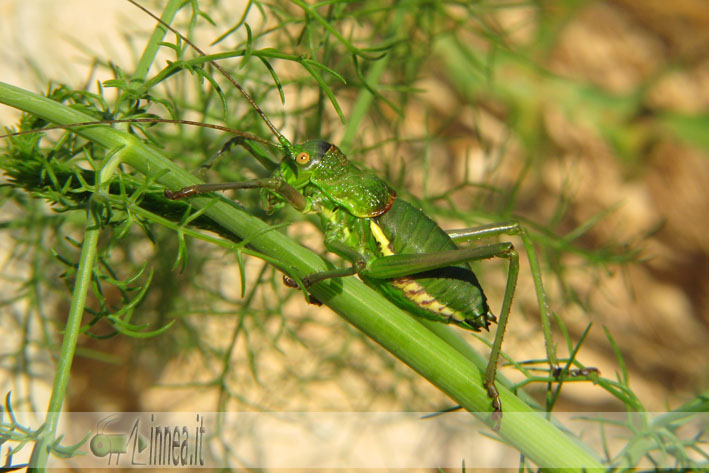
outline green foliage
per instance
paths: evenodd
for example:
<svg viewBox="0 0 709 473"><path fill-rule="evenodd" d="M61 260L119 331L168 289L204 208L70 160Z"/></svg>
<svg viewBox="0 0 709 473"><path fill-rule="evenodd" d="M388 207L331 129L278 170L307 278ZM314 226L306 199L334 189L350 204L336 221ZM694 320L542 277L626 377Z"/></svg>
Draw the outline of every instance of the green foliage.
<svg viewBox="0 0 709 473"><path fill-rule="evenodd" d="M539 103L547 96L524 94L537 75L487 19L503 6L493 3L397 2L391 7L376 2L270 3L251 2L232 28L214 6L203 12L194 3L170 1L161 16L189 37L205 19L216 26L217 43L227 51L202 57L159 26L147 42L133 72L111 65L114 76L92 92L63 85L51 87L47 100L3 85L0 100L27 112L16 132L65 124L65 129L7 137L0 165L10 180L1 193L9 218L1 225L12 247L8 261L27 264L29 273L3 305L25 299L29 310L6 317L18 328L33 326L8 362L9 370L32 371L22 353L30 345L59 357L45 427L22 437L0 437L35 444L33 466L44 467L48 452L71 454L77 447L59 447L54 436L59 414L68 397L69 371L76 355L111 360L111 353L76 345L80 337L129 339L136 356L159 353L161 365L174 360L178 353L200 360L193 380L181 386L217 392L216 412L237 406L263 410L295 407L247 386L288 386L293 394L326 376L349 376L368 384L371 366L349 366L347 348L367 346L376 366L394 375L381 381L395 400L400 394L397 383L414 383L416 378L370 340L377 342L471 412L490 410L478 368L485 363L459 336L439 325L418 323L352 278L330 282L313 294L358 329L308 312L292 317L292 305L305 305L297 293L281 288L279 270L304 274L333 266L297 242L318 231L311 225L288 226L302 217L289 210L266 216L255 193L240 192L238 203L212 195L183 202L164 199L162 191L200 182L188 172L217 153L227 138L205 127L138 122L98 126L68 126L93 121L167 118L220 124L267 139L275 138L241 94L210 67L208 60L218 61L294 142L307 138L337 139L348 156L380 169L401 192L431 215L467 226L516 218L528 225L530 241L539 246L545 267L553 270L568 301L583 299L565 284L564 257L573 256L590 269L632 261L636 255L621 243L589 248L580 240L608 211L564 231L564 195L550 221L539 225L519 213L519 195L543 138L537 124ZM453 157L432 155L446 140L445 123L416 135L407 130L406 113L422 104L419 82L433 55L440 55L446 80L467 100L485 91L510 106L511 131L525 146L519 173L506 183L495 176L499 149L486 156L491 170L480 183L467 175L447 188L428 180L428 171ZM534 425L504 424L500 436L537 464L551 462L570 468L579 461L601 468L603 464L550 422ZM579 84L552 79L548 84L575 111L578 103L596 105L586 117L601 128L598 109L613 109L620 124L638 104L632 97L608 104ZM209 181L238 181L264 176L264 169L237 149L210 170ZM294 367L285 360L282 372L262 373L268 359L301 344L307 344L318 368L299 375L302 386L292 387ZM549 382L549 373L534 377L524 361L510 360L527 378L502 392L505 409L531 412L536 404L518 388L534 381ZM643 411L624 374L617 380L593 379L633 412ZM397 409L430 410L446 404L446 397L423 390L403 396ZM606 462L630 467L659 443L633 443L631 457L606 458ZM220 277L224 259L236 264L241 286L236 291ZM340 346L320 348L311 327L325 330ZM520 70L513 85L494 77L501 67ZM554 408L562 383L548 390L545 410ZM668 123L687 135L696 136L691 125L676 119ZM565 333L571 367L579 346ZM227 333L226 342L210 340L209 331ZM155 59L159 49L171 53L167 65ZM0 433L13 432L19 423L12 419ZM471 38L488 43L480 50L471 45ZM651 424L636 435L650 436ZM408 185L420 178L420 190Z"/></svg>

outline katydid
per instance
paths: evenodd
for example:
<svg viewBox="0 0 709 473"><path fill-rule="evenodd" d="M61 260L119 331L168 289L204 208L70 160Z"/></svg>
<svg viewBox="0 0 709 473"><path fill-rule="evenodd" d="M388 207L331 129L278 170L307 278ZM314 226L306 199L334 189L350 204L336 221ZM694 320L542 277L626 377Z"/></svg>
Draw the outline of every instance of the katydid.
<svg viewBox="0 0 709 473"><path fill-rule="evenodd" d="M301 279L306 288L327 279L357 275L367 284L413 315L451 324L476 332L498 321L495 338L485 374L485 386L498 422L502 411L498 392L494 384L499 356L519 270L518 255L511 243L505 242L470 248L458 248L455 243L505 233L521 233L523 229L514 222L457 231L451 236L421 211L396 195L395 191L383 180L358 168L334 145L318 140L292 145L279 135L285 157L268 178L242 182L196 185L175 191L165 190L167 198L176 199L218 190L260 188L269 211L288 203L301 212L318 213L325 228L325 248L352 263L347 267L306 275ZM489 308L485 294L468 262L495 257L505 258L510 262L506 290L498 320Z"/></svg>

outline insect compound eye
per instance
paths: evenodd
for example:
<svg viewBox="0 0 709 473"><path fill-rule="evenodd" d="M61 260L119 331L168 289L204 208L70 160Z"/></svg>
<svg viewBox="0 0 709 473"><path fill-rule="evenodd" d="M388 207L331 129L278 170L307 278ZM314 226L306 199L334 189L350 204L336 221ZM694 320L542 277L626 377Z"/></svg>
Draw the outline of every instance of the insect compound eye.
<svg viewBox="0 0 709 473"><path fill-rule="evenodd" d="M303 165L307 164L310 160L310 154L304 151L299 153L296 157L296 162L301 165Z"/></svg>

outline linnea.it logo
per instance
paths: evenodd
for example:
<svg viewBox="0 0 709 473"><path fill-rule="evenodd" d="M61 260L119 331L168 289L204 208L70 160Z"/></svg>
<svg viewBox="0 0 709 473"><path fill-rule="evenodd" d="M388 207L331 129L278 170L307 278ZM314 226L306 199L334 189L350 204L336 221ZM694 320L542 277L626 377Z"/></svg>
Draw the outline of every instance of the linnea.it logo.
<svg viewBox="0 0 709 473"><path fill-rule="evenodd" d="M166 424L159 421L159 414L137 413L116 413L103 418L97 423L96 432L90 440L89 447L91 454L98 458L106 458L107 466L139 467L150 466L173 467L205 467L203 441L206 430L204 423L204 416L195 413L193 423Z"/></svg>

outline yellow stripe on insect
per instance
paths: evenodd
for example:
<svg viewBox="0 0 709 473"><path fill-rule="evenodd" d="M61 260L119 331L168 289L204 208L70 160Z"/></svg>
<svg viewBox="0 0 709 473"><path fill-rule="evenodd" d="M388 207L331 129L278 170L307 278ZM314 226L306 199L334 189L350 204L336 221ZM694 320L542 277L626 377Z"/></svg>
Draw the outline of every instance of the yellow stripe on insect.
<svg viewBox="0 0 709 473"><path fill-rule="evenodd" d="M384 234L381 228L374 220L370 220L370 228L373 235L380 248L380 250L383 256L389 256L394 254L394 253L391 247L390 242Z"/></svg>
<svg viewBox="0 0 709 473"><path fill-rule="evenodd" d="M412 279L403 277L392 279L392 285L402 290L404 296L418 306L433 313L439 314L451 320L463 321L465 317L462 313L447 306L428 293L419 283ZM370 228L383 256L390 256L395 254L390 242L379 225L374 220L370 220Z"/></svg>

